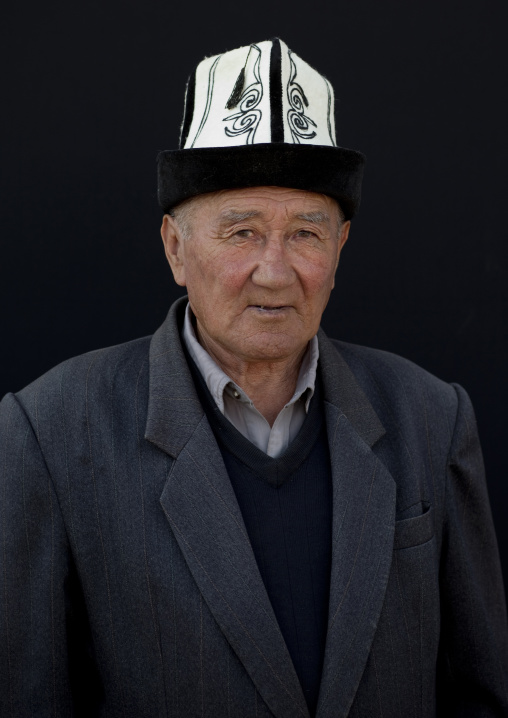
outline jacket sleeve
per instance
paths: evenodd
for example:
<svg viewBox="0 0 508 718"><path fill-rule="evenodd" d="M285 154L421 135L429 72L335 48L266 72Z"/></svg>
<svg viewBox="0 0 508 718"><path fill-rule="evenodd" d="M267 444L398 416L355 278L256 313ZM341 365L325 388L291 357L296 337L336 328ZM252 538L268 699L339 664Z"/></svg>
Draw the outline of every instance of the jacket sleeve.
<svg viewBox="0 0 508 718"><path fill-rule="evenodd" d="M0 715L8 718L68 716L72 714L69 674L68 633L69 613L70 555L66 532L54 488L33 427L14 395L7 395L0 405Z"/></svg>
<svg viewBox="0 0 508 718"><path fill-rule="evenodd" d="M458 396L458 410L448 460L440 573L441 591L441 637L438 679L438 717L480 718L508 716L508 636L505 600L500 565L484 474L483 462L473 409L466 393L460 386L454 386Z"/></svg>

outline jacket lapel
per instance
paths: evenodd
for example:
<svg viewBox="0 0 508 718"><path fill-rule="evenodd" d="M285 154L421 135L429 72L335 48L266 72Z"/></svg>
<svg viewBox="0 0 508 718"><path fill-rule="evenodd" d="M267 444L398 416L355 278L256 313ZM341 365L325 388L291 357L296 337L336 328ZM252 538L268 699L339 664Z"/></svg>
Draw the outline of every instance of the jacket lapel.
<svg viewBox="0 0 508 718"><path fill-rule="evenodd" d="M342 718L347 716L355 695L368 657L382 606L391 565L395 514L395 481L370 448L385 432L377 416L346 363L325 335L319 332L320 360L325 392L325 406L333 482L332 562L328 629L324 665L316 718Z"/></svg>
<svg viewBox="0 0 508 718"><path fill-rule="evenodd" d="M174 304L165 323L153 337L150 352L150 388L148 414L145 438L175 458L160 500L163 509L198 587L215 619L247 671L263 699L277 718L308 718L307 706L297 677L270 603L256 563L239 508L217 444L197 397L178 334L178 315L185 308L184 300Z"/></svg>

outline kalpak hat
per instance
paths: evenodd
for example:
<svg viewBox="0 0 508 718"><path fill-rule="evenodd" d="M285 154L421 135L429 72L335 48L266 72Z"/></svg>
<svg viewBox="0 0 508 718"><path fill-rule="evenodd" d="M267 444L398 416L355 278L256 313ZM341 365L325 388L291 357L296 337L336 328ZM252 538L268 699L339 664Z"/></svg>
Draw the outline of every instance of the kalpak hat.
<svg viewBox="0 0 508 718"><path fill-rule="evenodd" d="M158 156L158 196L161 207L167 212L184 200L196 195L219 190L259 186L280 186L312 191L329 195L338 201L347 219L353 216L359 208L364 160L362 153L337 146L335 133L334 92L330 82L289 49L279 38L239 48L202 60L188 81L179 149L160 152Z"/></svg>

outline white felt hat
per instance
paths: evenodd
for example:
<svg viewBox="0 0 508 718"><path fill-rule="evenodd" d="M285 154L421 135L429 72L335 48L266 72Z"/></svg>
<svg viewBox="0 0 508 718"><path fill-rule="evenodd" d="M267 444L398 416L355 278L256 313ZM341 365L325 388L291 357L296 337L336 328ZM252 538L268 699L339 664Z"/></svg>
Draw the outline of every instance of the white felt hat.
<svg viewBox="0 0 508 718"><path fill-rule="evenodd" d="M285 186L325 193L337 199L348 218L358 210L364 161L363 154L336 145L333 89L329 81L294 53L279 38L250 45L204 59L190 77L187 88L179 150L161 152L158 157L159 179L159 201L165 212L191 196L212 191L250 186Z"/></svg>

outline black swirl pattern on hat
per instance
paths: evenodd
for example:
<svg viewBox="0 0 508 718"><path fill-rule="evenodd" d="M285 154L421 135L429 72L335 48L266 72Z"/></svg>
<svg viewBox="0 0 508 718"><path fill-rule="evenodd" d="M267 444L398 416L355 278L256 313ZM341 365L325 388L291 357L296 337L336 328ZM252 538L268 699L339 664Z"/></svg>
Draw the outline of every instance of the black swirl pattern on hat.
<svg viewBox="0 0 508 718"><path fill-rule="evenodd" d="M241 94L238 105L239 112L228 116L223 121L229 123L224 128L226 136L231 137L246 134L246 144L253 144L256 131L262 117L262 111L257 108L263 96L263 87L259 71L259 67L261 58L261 49L257 46L252 44L246 62L246 68L248 63L249 57L252 51L257 53L252 72L254 81Z"/></svg>
<svg viewBox="0 0 508 718"><path fill-rule="evenodd" d="M315 137L317 133L311 127L317 127L315 122L305 114L305 108L309 106L308 101L302 88L296 81L297 69L290 50L289 55L291 66L291 70L289 82L287 88L287 95L290 108L287 113L287 120L295 143L300 143L300 139L309 140Z"/></svg>

